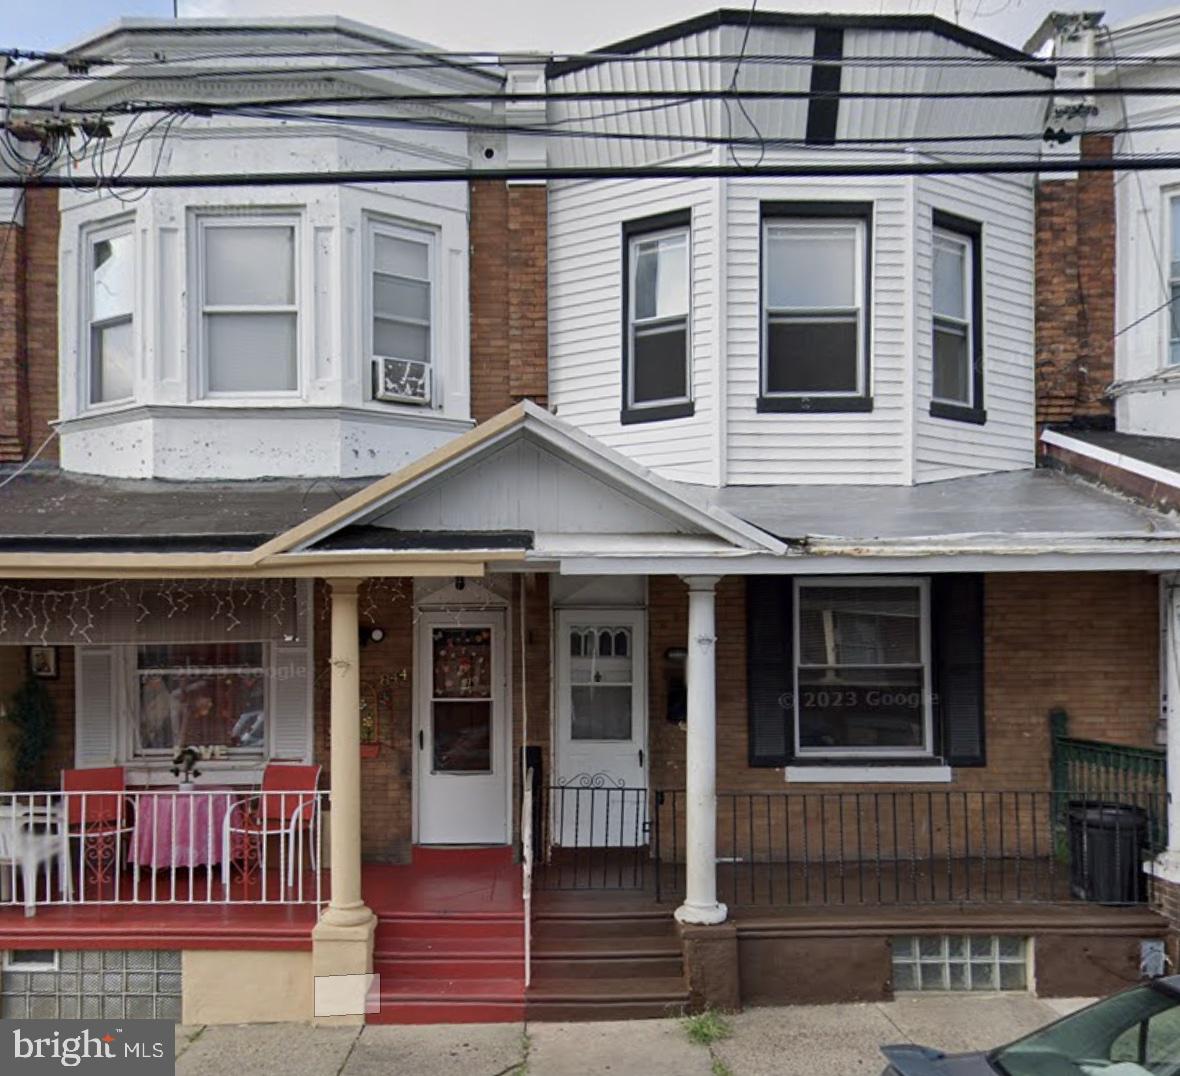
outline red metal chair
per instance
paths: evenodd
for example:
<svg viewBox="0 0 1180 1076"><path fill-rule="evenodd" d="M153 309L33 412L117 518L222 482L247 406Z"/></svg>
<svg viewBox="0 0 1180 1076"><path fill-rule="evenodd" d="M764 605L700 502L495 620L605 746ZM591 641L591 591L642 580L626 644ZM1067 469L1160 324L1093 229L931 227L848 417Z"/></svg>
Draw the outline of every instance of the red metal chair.
<svg viewBox="0 0 1180 1076"><path fill-rule="evenodd" d="M317 853L314 829L318 816L318 786L322 766L287 763L268 763L264 771L261 788L232 804L226 815L222 861L222 881L228 891L231 863L240 861L242 878L246 881L253 879L265 865L265 844L270 837L278 837L286 846L286 886L293 887L297 864L302 871L304 837L308 837L308 860L313 871L317 870Z"/></svg>
<svg viewBox="0 0 1180 1076"><path fill-rule="evenodd" d="M123 851L132 831L130 812L127 801L125 773L122 767L103 767L91 769L62 770L61 787L65 801L65 816L69 838L79 841L79 886L84 890L86 878L92 878L100 887L113 880L117 888L119 867L123 857Z"/></svg>

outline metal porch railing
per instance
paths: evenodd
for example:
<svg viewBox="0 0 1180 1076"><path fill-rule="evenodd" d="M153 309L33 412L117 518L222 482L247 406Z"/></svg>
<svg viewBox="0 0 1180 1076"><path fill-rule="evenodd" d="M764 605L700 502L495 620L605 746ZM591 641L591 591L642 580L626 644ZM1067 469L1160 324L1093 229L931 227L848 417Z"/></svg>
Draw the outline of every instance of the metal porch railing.
<svg viewBox="0 0 1180 1076"><path fill-rule="evenodd" d="M1129 792L1112 799L1083 791L914 789L902 791L719 793L717 813L718 898L734 907L764 905L854 905L1043 902L1077 899L1116 904L1139 904L1149 899L1149 881L1141 862L1159 851L1167 800L1161 792ZM683 892L685 843L683 790L657 791L653 806L653 869L657 899L676 900Z"/></svg>
<svg viewBox="0 0 1180 1076"><path fill-rule="evenodd" d="M235 904L322 905L329 899L322 854L322 819L328 793L321 791L265 792L234 789L181 791L171 790L0 793L0 906L23 906L28 914L45 905L141 904Z"/></svg>

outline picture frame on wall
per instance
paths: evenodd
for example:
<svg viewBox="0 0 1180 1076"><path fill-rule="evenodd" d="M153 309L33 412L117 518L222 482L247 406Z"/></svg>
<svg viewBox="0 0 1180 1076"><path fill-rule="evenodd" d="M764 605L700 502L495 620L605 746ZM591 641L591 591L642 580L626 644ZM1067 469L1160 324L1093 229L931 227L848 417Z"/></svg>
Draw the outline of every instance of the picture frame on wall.
<svg viewBox="0 0 1180 1076"><path fill-rule="evenodd" d="M58 675L58 669L57 650L55 646L34 646L29 648L29 669L33 676L42 679L56 679Z"/></svg>

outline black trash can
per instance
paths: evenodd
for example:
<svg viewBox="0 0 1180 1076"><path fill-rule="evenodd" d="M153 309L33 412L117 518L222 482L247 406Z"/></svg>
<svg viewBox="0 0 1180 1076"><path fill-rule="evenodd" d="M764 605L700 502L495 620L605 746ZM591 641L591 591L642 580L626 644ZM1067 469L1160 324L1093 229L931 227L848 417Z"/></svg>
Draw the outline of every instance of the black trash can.
<svg viewBox="0 0 1180 1076"><path fill-rule="evenodd" d="M1146 888L1142 865L1147 832L1147 812L1139 806L1090 800L1068 802L1068 832L1071 894L1077 899L1101 903L1119 904L1138 903L1146 899Z"/></svg>

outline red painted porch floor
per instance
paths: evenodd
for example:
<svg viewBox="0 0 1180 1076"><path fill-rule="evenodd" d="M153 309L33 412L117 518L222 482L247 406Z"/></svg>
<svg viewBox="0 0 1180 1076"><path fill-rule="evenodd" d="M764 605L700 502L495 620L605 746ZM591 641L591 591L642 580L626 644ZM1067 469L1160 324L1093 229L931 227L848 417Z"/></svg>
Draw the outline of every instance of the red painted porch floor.
<svg viewBox="0 0 1180 1076"><path fill-rule="evenodd" d="M524 1017L524 927L521 870L509 848L415 848L410 865L365 865L362 880L364 898L378 917L373 967L381 977L381 1010L367 1018L374 1023L444 1023L516 1021Z"/></svg>

